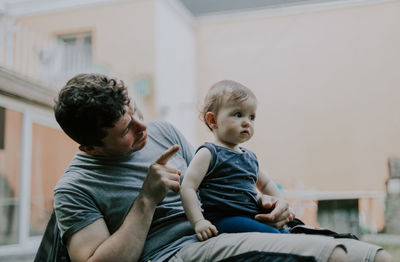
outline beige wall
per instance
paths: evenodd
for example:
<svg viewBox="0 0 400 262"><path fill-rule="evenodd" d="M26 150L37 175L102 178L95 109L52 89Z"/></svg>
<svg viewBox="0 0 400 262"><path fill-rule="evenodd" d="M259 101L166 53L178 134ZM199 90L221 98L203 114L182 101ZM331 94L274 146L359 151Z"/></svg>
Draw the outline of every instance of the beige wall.
<svg viewBox="0 0 400 262"><path fill-rule="evenodd" d="M400 50L400 1L386 3L311 10L304 8L299 11L270 10L262 14L202 18L197 26L199 100L203 99L206 89L215 82L222 79L234 79L250 87L257 95L259 102L256 123L256 134L247 146L257 153L262 167L276 181L288 189L345 190L385 190L385 182L388 176L387 160L391 156L400 156L400 104L398 100L400 96ZM199 143L211 137L202 123L198 122L200 130Z"/></svg>
<svg viewBox="0 0 400 262"><path fill-rule="evenodd" d="M124 81L128 86L132 86L134 81L139 77L148 76L153 76L155 68L154 36L154 18L155 14L154 7L154 1L144 0L133 0L129 1L121 2L110 4L99 4L99 5L54 12L23 17L17 19L16 24L22 24L40 35L49 35L72 34L82 32L92 32L93 56L93 62L101 68L105 69L105 73L116 76ZM138 101L142 106L148 118L154 118L154 112L151 107L147 107L148 101Z"/></svg>

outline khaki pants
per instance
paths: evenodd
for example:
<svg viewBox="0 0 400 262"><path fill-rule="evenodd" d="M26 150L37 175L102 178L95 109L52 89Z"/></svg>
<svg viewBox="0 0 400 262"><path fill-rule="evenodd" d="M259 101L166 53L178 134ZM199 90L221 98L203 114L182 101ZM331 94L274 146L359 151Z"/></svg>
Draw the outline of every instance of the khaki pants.
<svg viewBox="0 0 400 262"><path fill-rule="evenodd" d="M262 251L269 252L288 253L306 256L313 256L319 262L323 262L327 261L335 247L341 246L346 248L349 257L349 261L359 262L364 261L373 262L376 254L380 247L360 241L349 239L335 239L330 237L299 234L281 234L259 233L236 233L234 234L221 234L206 241L190 244L184 247L169 260L171 262L185 262L189 261L214 262L229 257L250 251Z"/></svg>

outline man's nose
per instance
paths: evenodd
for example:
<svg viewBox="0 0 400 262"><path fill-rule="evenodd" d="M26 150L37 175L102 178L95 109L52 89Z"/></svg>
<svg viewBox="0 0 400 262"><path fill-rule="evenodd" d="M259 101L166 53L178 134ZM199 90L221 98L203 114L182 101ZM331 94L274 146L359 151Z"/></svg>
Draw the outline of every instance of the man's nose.
<svg viewBox="0 0 400 262"><path fill-rule="evenodd" d="M141 132L147 129L147 126L142 119L140 119L134 116L132 116L132 122L133 120L132 128L137 132Z"/></svg>

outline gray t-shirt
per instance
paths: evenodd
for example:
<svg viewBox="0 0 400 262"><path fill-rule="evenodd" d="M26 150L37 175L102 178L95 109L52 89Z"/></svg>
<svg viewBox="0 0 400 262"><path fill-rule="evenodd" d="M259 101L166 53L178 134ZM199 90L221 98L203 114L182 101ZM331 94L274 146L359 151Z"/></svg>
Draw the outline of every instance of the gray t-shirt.
<svg viewBox="0 0 400 262"><path fill-rule="evenodd" d="M77 153L63 176L56 185L55 192L54 206L58 224L64 244L75 233L98 219L103 218L111 234L115 232L122 224L133 203L138 195L150 165L166 150L175 144L180 145L180 150L169 160L167 165L176 168L184 174L194 153L193 147L189 144L182 134L169 123L162 121L152 121L147 123L148 140L146 146L141 150L126 156L114 157L97 157L85 154ZM152 223L140 260L145 261L163 261L167 259L185 245L189 243L198 242L194 232L184 213L179 194L170 190L162 203L157 206Z"/></svg>

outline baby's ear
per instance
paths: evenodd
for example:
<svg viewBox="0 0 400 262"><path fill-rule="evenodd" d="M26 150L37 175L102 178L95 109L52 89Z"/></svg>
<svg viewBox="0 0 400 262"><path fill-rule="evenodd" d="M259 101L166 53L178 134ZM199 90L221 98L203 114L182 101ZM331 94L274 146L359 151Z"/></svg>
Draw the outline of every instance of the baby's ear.
<svg viewBox="0 0 400 262"><path fill-rule="evenodd" d="M205 116L205 119L208 125L212 130L213 128L213 130L218 128L216 119L216 115L212 112L207 112Z"/></svg>

